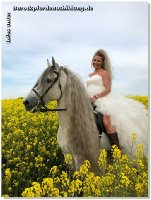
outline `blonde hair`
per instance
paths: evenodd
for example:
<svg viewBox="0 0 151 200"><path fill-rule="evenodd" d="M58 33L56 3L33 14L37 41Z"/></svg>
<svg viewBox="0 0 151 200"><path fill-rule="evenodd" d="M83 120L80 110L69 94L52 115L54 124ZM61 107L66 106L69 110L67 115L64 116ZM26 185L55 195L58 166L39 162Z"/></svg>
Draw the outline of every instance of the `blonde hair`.
<svg viewBox="0 0 151 200"><path fill-rule="evenodd" d="M110 60L105 50L101 49L100 49L96 51L93 57L94 59L94 56L98 56L102 57L103 63L102 68L106 70L110 73L110 74L112 78L112 73Z"/></svg>

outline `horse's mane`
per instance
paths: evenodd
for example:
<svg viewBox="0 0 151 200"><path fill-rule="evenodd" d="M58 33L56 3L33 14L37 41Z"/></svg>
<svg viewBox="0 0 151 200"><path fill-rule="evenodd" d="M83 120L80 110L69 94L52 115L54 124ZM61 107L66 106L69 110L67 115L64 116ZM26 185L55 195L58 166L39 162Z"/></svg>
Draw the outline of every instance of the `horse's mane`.
<svg viewBox="0 0 151 200"><path fill-rule="evenodd" d="M82 158L88 159L91 163L92 167L96 166L96 163L98 159L99 153L100 144L99 140L98 131L96 126L92 108L85 86L77 76L67 68L62 68L67 75L67 83L66 87L67 93L67 97L68 115L70 119L69 132L70 133L68 137L71 151L75 153L75 151L78 156L80 155L84 157Z"/></svg>

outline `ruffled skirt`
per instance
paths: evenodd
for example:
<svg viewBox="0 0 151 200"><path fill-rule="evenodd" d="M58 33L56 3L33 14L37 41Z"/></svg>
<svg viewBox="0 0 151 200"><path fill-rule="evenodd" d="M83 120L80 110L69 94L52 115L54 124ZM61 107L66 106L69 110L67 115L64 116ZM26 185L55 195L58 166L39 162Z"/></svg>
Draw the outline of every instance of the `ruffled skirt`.
<svg viewBox="0 0 151 200"><path fill-rule="evenodd" d="M132 141L131 137L132 133L136 133L137 137L136 142L136 144L144 144L144 150L145 154L147 154L148 138L148 112L144 105L135 100L130 99L123 96L119 96L111 94L108 95L104 97L100 98L99 98L95 101L95 105L97 106L96 110L102 113L102 114L109 115L112 126L113 126L118 134L120 142L121 147L125 148L131 151L132 145ZM109 148L109 144L106 143L108 143L105 135L103 133L103 137L101 139L102 145L104 145L104 148Z"/></svg>

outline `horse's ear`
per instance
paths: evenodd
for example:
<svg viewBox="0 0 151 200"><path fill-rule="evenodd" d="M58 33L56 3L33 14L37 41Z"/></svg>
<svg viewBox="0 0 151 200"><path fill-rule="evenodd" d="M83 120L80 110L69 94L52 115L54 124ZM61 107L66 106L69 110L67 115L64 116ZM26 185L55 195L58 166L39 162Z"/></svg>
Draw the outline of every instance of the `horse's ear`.
<svg viewBox="0 0 151 200"><path fill-rule="evenodd" d="M54 57L52 57L52 66L55 66L56 64Z"/></svg>
<svg viewBox="0 0 151 200"><path fill-rule="evenodd" d="M59 66L55 61L54 57L52 57L52 68L54 69L58 69L59 67Z"/></svg>
<svg viewBox="0 0 151 200"><path fill-rule="evenodd" d="M52 67L51 66L48 59L47 58L47 63L48 67Z"/></svg>

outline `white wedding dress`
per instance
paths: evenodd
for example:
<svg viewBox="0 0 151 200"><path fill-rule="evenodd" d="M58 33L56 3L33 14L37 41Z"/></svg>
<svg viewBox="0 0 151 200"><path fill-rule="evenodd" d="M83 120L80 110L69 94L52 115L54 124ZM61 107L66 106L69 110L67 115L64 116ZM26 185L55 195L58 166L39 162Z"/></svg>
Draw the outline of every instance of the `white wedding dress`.
<svg viewBox="0 0 151 200"><path fill-rule="evenodd" d="M148 150L148 142L149 138L148 129L148 112L144 105L135 100L130 99L123 96L112 94L114 93L109 93L109 94L103 97L99 98L95 101L95 105L97 106L96 111L98 111L102 113L102 114L106 114L110 116L111 123L112 125L115 129L118 134L119 139L121 148L124 152L126 151L130 152L132 147L132 143L131 136L132 132L137 134L136 144L144 144L144 152L147 156ZM94 75L94 76L88 78L86 82L86 87L89 97L93 96L102 92L105 88L103 84L103 82L102 77L98 75ZM106 135L105 136L104 132L101 138L101 144L102 148L109 149L111 148L109 141Z"/></svg>

